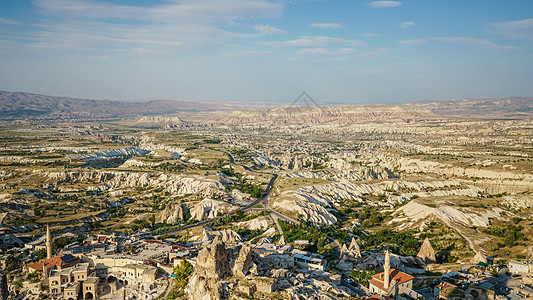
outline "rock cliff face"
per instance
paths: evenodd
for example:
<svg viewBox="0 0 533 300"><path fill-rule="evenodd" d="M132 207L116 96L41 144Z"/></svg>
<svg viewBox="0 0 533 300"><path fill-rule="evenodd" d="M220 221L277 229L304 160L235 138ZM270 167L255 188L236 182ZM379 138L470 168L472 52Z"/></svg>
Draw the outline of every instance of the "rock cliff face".
<svg viewBox="0 0 533 300"><path fill-rule="evenodd" d="M224 292L223 286L220 282L221 279L232 274L229 262L229 254L225 247L225 245L219 237L216 237L212 242L212 243L205 247L199 252L194 272L189 283L189 287L190 295L193 300L199 299L206 300L215 300L222 299Z"/></svg>
<svg viewBox="0 0 533 300"><path fill-rule="evenodd" d="M346 200L365 201L368 203L379 200L364 200L361 198L368 194L381 195L386 196L378 202L379 205L389 204L390 206L407 201L414 196L423 197L431 197L456 195L475 197L482 193L482 189L472 186L464 185L461 181L457 180L427 181L418 181L414 182L399 180L393 181L384 181L373 183L351 183L335 182L301 187L298 191L283 191L271 206L283 211L297 213L304 220L320 225L330 225L336 222L336 218L324 207L342 205L338 200Z"/></svg>
<svg viewBox="0 0 533 300"><path fill-rule="evenodd" d="M102 159L114 157L130 157L148 154L150 151L145 150L134 147L129 148L114 149L106 151L88 154L81 155L77 157L87 162Z"/></svg>
<svg viewBox="0 0 533 300"><path fill-rule="evenodd" d="M162 223L173 224L177 222L178 221L184 221L187 213L189 212L189 210L185 205L177 203L169 203L161 213L160 220Z"/></svg>
<svg viewBox="0 0 533 300"><path fill-rule="evenodd" d="M191 218L198 220L211 219L217 217L219 213L226 213L237 208L225 202L206 198L194 206L191 210Z"/></svg>
<svg viewBox="0 0 533 300"><path fill-rule="evenodd" d="M337 161L336 163L345 166L341 169L339 169L334 166L331 166L334 170L307 171L303 170L283 175L288 178L298 178L296 177L321 179L333 181L356 181L373 180L394 178L398 178L398 175L394 174L390 169L378 166L367 167L359 166L350 168L344 165L345 162L341 162ZM333 165L333 162L328 162L327 165Z"/></svg>
<svg viewBox="0 0 533 300"><path fill-rule="evenodd" d="M270 225L270 221L267 217L263 216L261 216L254 219L242 222L240 222L235 224L236 226L250 230L259 230L257 229L267 230Z"/></svg>
<svg viewBox="0 0 533 300"><path fill-rule="evenodd" d="M252 254L253 254L251 245L246 244L241 247L241 248L239 252L239 255L236 260L232 270L233 271L233 275L237 277L245 277L252 268L254 265L252 258Z"/></svg>
<svg viewBox="0 0 533 300"><path fill-rule="evenodd" d="M173 195L182 196L189 194L199 194L204 196L219 195L225 195L225 187L218 181L201 177L202 176L187 177L180 175L168 175L161 173L156 173L152 174L148 173L116 172L105 171L99 172L95 171L91 172L76 172L66 171L64 172L49 172L44 174L52 181L89 181L103 184L99 187L104 190L131 187L143 187L147 186L154 187L162 187L164 192L168 192Z"/></svg>
<svg viewBox="0 0 533 300"><path fill-rule="evenodd" d="M143 116L145 117L141 117L138 121L135 122L138 124L166 124L183 123L183 121L177 116Z"/></svg>
<svg viewBox="0 0 533 300"><path fill-rule="evenodd" d="M321 205L307 201L309 200L300 199L288 196L283 200L274 202L272 205L273 208L283 211L295 213L302 219L315 224L319 226L324 226L331 225L337 222L337 220L335 216L326 210L326 208Z"/></svg>
<svg viewBox="0 0 533 300"><path fill-rule="evenodd" d="M436 116L428 110L406 105L346 105L342 106L316 107L285 107L259 110L239 111L235 111L221 121L225 123L238 124L316 124L332 123L341 124L360 123L382 121L401 121L411 119L430 119Z"/></svg>
<svg viewBox="0 0 533 300"><path fill-rule="evenodd" d="M203 235L202 241L211 241L217 238L219 238L225 243L231 243L235 244L241 242L242 242L242 237L236 232L230 229L225 229L227 230L215 231L204 230Z"/></svg>

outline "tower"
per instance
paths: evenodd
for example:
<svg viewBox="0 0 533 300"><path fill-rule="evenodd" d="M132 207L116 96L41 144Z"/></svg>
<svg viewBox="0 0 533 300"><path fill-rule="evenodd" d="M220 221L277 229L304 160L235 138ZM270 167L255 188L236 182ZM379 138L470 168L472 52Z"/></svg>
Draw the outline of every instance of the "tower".
<svg viewBox="0 0 533 300"><path fill-rule="evenodd" d="M386 290L388 290L390 281L390 254L388 250L387 249L385 253L384 270L384 282L383 288Z"/></svg>
<svg viewBox="0 0 533 300"><path fill-rule="evenodd" d="M52 251L51 238L49 225L47 224L46 241L47 258L50 259L52 256Z"/></svg>

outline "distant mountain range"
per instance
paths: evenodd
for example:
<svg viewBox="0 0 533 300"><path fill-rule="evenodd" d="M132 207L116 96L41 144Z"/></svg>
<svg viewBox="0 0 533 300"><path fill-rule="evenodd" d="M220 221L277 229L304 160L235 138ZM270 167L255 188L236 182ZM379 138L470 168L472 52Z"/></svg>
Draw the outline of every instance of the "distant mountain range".
<svg viewBox="0 0 533 300"><path fill-rule="evenodd" d="M185 111L193 111L213 109L217 109L216 105L212 104L189 101L159 100L155 100L143 102L136 102L101 100L80 99L76 98L50 96L32 93L0 91L0 119L6 120L29 119L78 119L82 120L123 118L127 118L150 115L159 115L174 114Z"/></svg>
<svg viewBox="0 0 533 300"><path fill-rule="evenodd" d="M154 100L142 102L137 102L102 100L96 100L51 96L31 93L19 92L0 91L0 120L6 121L19 120L71 120L75 121L130 118L140 118L144 116L169 115L211 111L225 111L242 110L280 106L272 103L234 102L211 103L191 101L165 100ZM413 114L422 109L441 116L479 118L533 118L533 97L517 97L513 98L422 101L410 102L403 105L389 105L401 107L403 111L413 106ZM351 111L355 106L335 106L334 111L342 110L342 107L350 107ZM373 105L365 105L365 106L372 109ZM263 110L267 113L272 110Z"/></svg>

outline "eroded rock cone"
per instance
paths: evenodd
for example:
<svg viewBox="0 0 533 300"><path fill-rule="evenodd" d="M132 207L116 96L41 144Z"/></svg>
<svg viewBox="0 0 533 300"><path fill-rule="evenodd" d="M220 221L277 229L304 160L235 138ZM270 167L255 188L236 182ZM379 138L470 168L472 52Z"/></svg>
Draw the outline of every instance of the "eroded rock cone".
<svg viewBox="0 0 533 300"><path fill-rule="evenodd" d="M225 247L224 243L218 235L211 243L200 251L198 255L196 267L189 283L189 287L191 299L214 300L221 299L224 293L223 286L220 281L223 278L227 276L231 276L232 271L229 265L229 261L228 252Z"/></svg>
<svg viewBox="0 0 533 300"><path fill-rule="evenodd" d="M428 238L426 238L423 243L419 252L416 256L420 258L427 264L434 263L436 263L436 257L435 252Z"/></svg>
<svg viewBox="0 0 533 300"><path fill-rule="evenodd" d="M184 221L187 213L189 212L189 210L185 205L177 203L169 203L162 212L161 215L160 219L162 223L173 224L177 222L178 221Z"/></svg>
<svg viewBox="0 0 533 300"><path fill-rule="evenodd" d="M246 276L249 271L252 267L253 266L252 255L252 246L250 245L244 244L240 250L238 258L237 258L233 267L233 275L237 277L242 277Z"/></svg>

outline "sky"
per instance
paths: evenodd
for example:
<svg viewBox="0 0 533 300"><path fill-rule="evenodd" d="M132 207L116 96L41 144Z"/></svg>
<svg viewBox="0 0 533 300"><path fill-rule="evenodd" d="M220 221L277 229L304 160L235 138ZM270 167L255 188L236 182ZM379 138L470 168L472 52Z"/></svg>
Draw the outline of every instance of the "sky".
<svg viewBox="0 0 533 300"><path fill-rule="evenodd" d="M207 101L278 101L290 103L304 91L320 103L400 103L405 101L520 96L533 96L533 0L415 0L393 1L337 0L97 0L0 0L0 89L85 98L127 100L172 99Z"/></svg>

